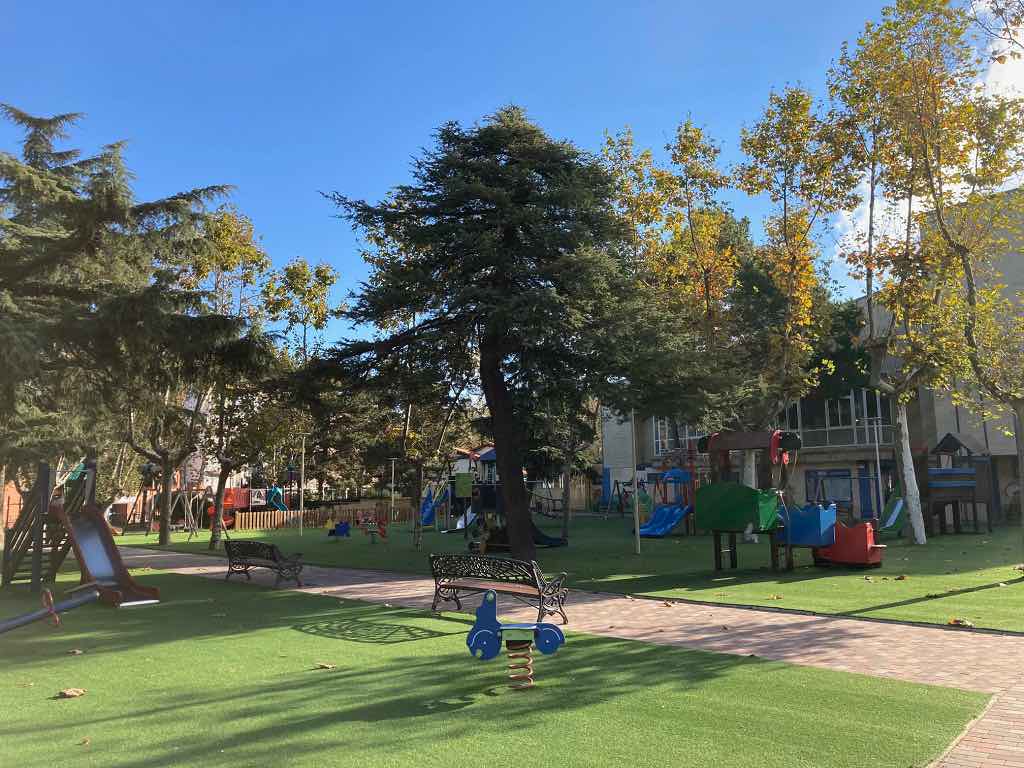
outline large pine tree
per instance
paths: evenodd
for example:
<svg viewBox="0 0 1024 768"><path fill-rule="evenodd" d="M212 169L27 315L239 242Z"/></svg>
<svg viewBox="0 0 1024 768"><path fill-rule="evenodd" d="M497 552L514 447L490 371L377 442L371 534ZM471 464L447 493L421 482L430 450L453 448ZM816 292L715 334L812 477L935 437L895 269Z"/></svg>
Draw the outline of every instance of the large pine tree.
<svg viewBox="0 0 1024 768"><path fill-rule="evenodd" d="M414 162L414 183L397 187L379 204L353 200L336 193L332 198L371 244L372 274L349 311L350 319L387 329L374 342L356 341L342 346L338 357L346 365L370 369L396 357L419 361L415 365L443 372L452 383L473 376L479 383L489 409L512 551L517 557L533 557L534 551L523 472L528 436L528 411L539 394L549 401L581 402L580 393L597 389L615 377L609 368L621 358L606 343L627 334L616 334L616 327L630 319L627 267L614 248L622 233L613 209L610 177L595 159L570 144L551 139L518 108L508 106L470 129L451 122L438 129L435 145Z"/></svg>

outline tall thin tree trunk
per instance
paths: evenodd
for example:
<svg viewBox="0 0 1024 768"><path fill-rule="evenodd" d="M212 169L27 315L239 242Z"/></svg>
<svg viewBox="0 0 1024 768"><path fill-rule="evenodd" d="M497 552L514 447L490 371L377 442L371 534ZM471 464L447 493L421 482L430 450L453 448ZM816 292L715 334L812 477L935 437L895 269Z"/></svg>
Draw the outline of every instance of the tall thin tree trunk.
<svg viewBox="0 0 1024 768"><path fill-rule="evenodd" d="M513 400L508 390L502 366L501 341L491 332L485 332L480 347L480 374L486 402L492 419L497 467L501 480L501 488L510 546L513 557L530 560L535 559L536 554L528 505L528 496L522 472L523 464L522 444L523 440L521 423L515 413Z"/></svg>
<svg viewBox="0 0 1024 768"><path fill-rule="evenodd" d="M174 467L169 455L165 453L162 458L162 483L160 501L161 516L159 534L159 545L167 545L170 541L172 487L174 472Z"/></svg>
<svg viewBox="0 0 1024 768"><path fill-rule="evenodd" d="M927 540L919 490L917 482L910 442L906 404L896 399L894 403L896 410L897 443L900 454L899 466L901 473L901 483L903 487L903 496L915 543L921 545L925 544Z"/></svg>
<svg viewBox="0 0 1024 768"><path fill-rule="evenodd" d="M224 502L227 481L232 471L232 461L220 458L220 470L214 500L214 513L209 544L209 550L217 550L220 545L224 528Z"/></svg>

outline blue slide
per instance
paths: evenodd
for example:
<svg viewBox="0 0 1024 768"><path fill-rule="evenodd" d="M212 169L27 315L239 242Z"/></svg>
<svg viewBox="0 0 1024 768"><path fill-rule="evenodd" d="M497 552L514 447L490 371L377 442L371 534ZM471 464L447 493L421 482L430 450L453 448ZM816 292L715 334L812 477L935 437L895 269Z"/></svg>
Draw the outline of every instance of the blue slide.
<svg viewBox="0 0 1024 768"><path fill-rule="evenodd" d="M437 508L447 500L450 488L446 485L444 491L434 501L432 489L428 488L427 493L424 497L421 506L421 526L430 526L434 524L436 515Z"/></svg>
<svg viewBox="0 0 1024 768"><path fill-rule="evenodd" d="M640 527L639 531L640 537L650 537L659 538L670 534L692 511L692 505L688 505L684 508L680 505L660 505L646 524Z"/></svg>
<svg viewBox="0 0 1024 768"><path fill-rule="evenodd" d="M267 504L276 510L281 511L287 511L287 508L284 503L283 498L283 492L281 488L277 486L274 486L269 489L267 497Z"/></svg>

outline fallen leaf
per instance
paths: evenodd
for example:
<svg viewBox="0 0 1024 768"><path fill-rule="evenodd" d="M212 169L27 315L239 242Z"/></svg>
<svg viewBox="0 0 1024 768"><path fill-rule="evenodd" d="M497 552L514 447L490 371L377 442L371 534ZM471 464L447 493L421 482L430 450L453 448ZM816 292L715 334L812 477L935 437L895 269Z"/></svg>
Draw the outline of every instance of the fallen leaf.
<svg viewBox="0 0 1024 768"><path fill-rule="evenodd" d="M85 652L80 649L75 648L77 649L71 649L67 651L67 654L70 655L76 656L81 655Z"/></svg>
<svg viewBox="0 0 1024 768"><path fill-rule="evenodd" d="M907 580L907 576L905 574L901 574L901 575L895 577L895 580L900 581L902 581Z"/></svg>
<svg viewBox="0 0 1024 768"><path fill-rule="evenodd" d="M633 596L629 595L625 595L626 599L631 600L631 601L636 599Z"/></svg>
<svg viewBox="0 0 1024 768"><path fill-rule="evenodd" d="M317 663L315 666L316 669L327 670L332 670L336 668L336 664L326 663Z"/></svg>
<svg viewBox="0 0 1024 768"><path fill-rule="evenodd" d="M87 746L91 745L91 738L87 736L81 739L78 743L81 746Z"/></svg>
<svg viewBox="0 0 1024 768"><path fill-rule="evenodd" d="M77 688L68 688L62 690L57 694L56 698L76 698L85 695L87 689Z"/></svg>
<svg viewBox="0 0 1024 768"><path fill-rule="evenodd" d="M721 628L724 631L728 631L729 629L730 628L726 625L722 625Z"/></svg>
<svg viewBox="0 0 1024 768"><path fill-rule="evenodd" d="M674 607L674 604L668 601L664 601L663 604L663 606L671 608L672 607Z"/></svg>
<svg viewBox="0 0 1024 768"><path fill-rule="evenodd" d="M974 624L968 620L961 618L951 618L946 625L970 628L974 627Z"/></svg>
<svg viewBox="0 0 1024 768"><path fill-rule="evenodd" d="M783 599L783 595L779 594L772 594L767 598L770 600L779 600Z"/></svg>
<svg viewBox="0 0 1024 768"><path fill-rule="evenodd" d="M867 575L863 577L864 580L869 582L873 581L872 577Z"/></svg>

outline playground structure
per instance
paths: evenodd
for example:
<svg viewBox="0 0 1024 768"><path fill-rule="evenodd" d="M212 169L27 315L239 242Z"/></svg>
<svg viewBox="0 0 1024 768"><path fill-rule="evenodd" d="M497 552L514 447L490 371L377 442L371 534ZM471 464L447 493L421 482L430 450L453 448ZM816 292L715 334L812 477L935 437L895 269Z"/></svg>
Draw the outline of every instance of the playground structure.
<svg viewBox="0 0 1024 768"><path fill-rule="evenodd" d="M775 431L720 433L701 439L700 449L712 456L713 482L698 489L696 493L696 524L698 528L712 531L713 537L715 571L723 569L722 554L729 554L729 568L738 568L737 535L742 534L755 542L758 535L767 535L773 571L780 569L780 549L784 554L786 571L794 568L794 547L810 548L816 565L834 564L868 566L879 566L886 546L875 542L875 527L871 521L847 526L837 520L836 506L809 504L801 508L786 506L783 493L790 464L801 446L800 437L794 433ZM755 473L759 487L753 488L720 479L731 476L730 451L760 451ZM723 551L722 534L728 534L728 546ZM773 477L776 466L779 473L777 481Z"/></svg>
<svg viewBox="0 0 1024 768"><path fill-rule="evenodd" d="M655 506L645 524L639 527L639 536L649 538L661 538L671 533L682 523L688 523L693 510L694 478L692 471L673 468L655 477L654 501L648 503ZM657 504L660 491L661 503ZM645 490L637 492L647 495ZM644 500L642 495L640 501L642 506Z"/></svg>
<svg viewBox="0 0 1024 768"><path fill-rule="evenodd" d="M480 510L476 516L483 532L478 540L469 541L469 551L484 554L488 552L506 552L511 550L508 534L500 483L483 483L472 486L472 510ZM531 519L530 523L535 547L559 547L568 545L567 540L550 536L541 531Z"/></svg>
<svg viewBox="0 0 1024 768"><path fill-rule="evenodd" d="M964 533L966 522L970 521L973 533L981 533L983 524L979 509L984 506L984 527L987 532L993 531L993 519L1001 510L995 466L987 452L968 437L957 433L946 433L931 452L932 462L927 455L915 462L918 478L926 478L926 482L919 482L922 493L922 507L929 535L934 535L937 522L938 533L946 534L952 526L952 533Z"/></svg>
<svg viewBox="0 0 1024 768"><path fill-rule="evenodd" d="M43 583L54 581L68 553L73 550L81 572L81 587L96 591L100 601L113 606L139 605L159 602L159 589L138 585L125 566L113 537L113 531L95 501L95 463L85 462L79 475L65 477L55 490L53 473L45 462L40 464L30 498L14 526L6 532L3 562L3 586L28 581L33 592L41 592Z"/></svg>
<svg viewBox="0 0 1024 768"><path fill-rule="evenodd" d="M502 624L497 617L497 596L495 591L489 589L484 595L483 600L476 612L476 619L465 640L471 654L481 660L491 660L499 655L504 644L508 658L509 687L514 690L522 690L534 686L533 656L532 651L533 645L545 655L554 654L565 642L564 634L558 626L546 623L530 623Z"/></svg>

